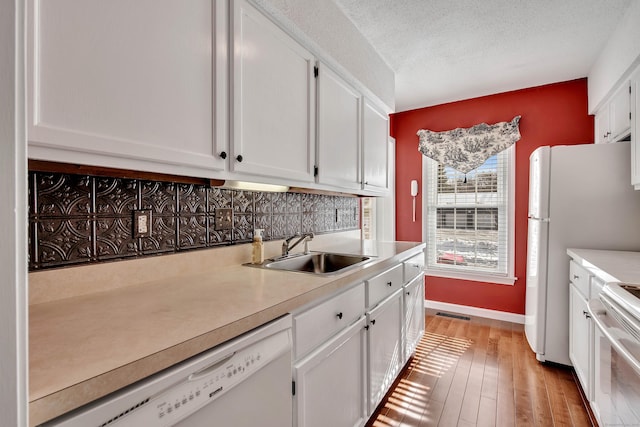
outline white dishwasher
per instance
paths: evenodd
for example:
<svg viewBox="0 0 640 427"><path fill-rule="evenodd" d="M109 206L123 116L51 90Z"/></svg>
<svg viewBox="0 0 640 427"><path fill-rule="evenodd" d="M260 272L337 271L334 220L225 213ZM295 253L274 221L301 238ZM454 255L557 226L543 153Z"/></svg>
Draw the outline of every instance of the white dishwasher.
<svg viewBox="0 0 640 427"><path fill-rule="evenodd" d="M291 328L291 316L287 315L143 380L87 405L44 424L42 426L79 427L99 427L103 426L132 427L175 426L188 427L218 426L249 427L280 427L292 425Z"/></svg>

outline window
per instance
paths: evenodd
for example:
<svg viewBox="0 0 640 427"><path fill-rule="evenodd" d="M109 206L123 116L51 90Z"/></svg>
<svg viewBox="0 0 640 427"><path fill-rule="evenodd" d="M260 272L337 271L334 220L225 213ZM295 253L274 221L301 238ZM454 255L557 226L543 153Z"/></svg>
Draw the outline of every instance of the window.
<svg viewBox="0 0 640 427"><path fill-rule="evenodd" d="M376 237L376 209L375 199L371 197L361 198L362 209L361 226L361 234L363 239L370 240L374 240Z"/></svg>
<svg viewBox="0 0 640 427"><path fill-rule="evenodd" d="M423 227L427 248L427 274L431 275L508 284L514 284L513 272L514 172L514 146L500 153L491 157L481 166L465 175L435 161L423 156L424 186L424 211Z"/></svg>

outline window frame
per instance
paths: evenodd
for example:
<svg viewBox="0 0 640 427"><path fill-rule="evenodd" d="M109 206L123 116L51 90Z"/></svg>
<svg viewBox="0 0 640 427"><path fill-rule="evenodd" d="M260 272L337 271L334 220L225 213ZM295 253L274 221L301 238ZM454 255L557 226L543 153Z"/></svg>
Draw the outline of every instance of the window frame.
<svg viewBox="0 0 640 427"><path fill-rule="evenodd" d="M514 274L515 242L515 145L513 145L498 155L504 156L502 161L506 163L507 169L507 204L505 220L506 224L506 241L508 246L506 252L506 273L493 273L467 266L462 268L452 265L434 266L430 259L431 255L429 249L428 234L429 220L427 216L429 211L430 195L430 189L426 186L434 167L437 168L438 162L422 155L422 229L423 241L427 243L426 253L427 261L425 275L431 276L500 284L513 285L517 279ZM434 225L438 222L433 220Z"/></svg>

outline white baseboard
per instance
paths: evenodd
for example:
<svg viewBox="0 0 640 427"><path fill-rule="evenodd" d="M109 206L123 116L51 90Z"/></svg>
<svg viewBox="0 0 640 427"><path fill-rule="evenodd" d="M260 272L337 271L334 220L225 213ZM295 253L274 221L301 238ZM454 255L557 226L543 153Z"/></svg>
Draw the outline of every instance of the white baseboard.
<svg viewBox="0 0 640 427"><path fill-rule="evenodd" d="M472 316L475 316L504 321L521 324L525 324L525 317L524 315L507 312L460 305L429 300L425 300L425 308L440 310Z"/></svg>

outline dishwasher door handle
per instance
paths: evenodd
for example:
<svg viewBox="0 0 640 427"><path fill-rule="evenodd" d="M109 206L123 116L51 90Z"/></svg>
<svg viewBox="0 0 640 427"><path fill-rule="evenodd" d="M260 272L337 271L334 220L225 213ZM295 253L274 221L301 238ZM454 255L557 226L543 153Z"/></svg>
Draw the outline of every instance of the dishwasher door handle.
<svg viewBox="0 0 640 427"><path fill-rule="evenodd" d="M237 352L233 352L227 355L207 366L189 375L187 381L197 380L198 379L206 376L220 367L227 363Z"/></svg>

